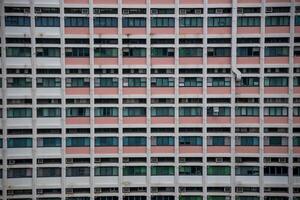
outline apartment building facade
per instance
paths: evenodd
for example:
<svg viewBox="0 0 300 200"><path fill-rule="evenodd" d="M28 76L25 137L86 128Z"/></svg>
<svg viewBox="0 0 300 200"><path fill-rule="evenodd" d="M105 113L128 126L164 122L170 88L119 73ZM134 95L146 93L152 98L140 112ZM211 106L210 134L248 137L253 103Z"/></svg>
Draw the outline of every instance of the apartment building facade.
<svg viewBox="0 0 300 200"><path fill-rule="evenodd" d="M1 199L18 200L90 200L263 200L300 200L300 0L43 0L1 0L1 6L1 122L0 149L1 157L1 174L0 189Z"/></svg>

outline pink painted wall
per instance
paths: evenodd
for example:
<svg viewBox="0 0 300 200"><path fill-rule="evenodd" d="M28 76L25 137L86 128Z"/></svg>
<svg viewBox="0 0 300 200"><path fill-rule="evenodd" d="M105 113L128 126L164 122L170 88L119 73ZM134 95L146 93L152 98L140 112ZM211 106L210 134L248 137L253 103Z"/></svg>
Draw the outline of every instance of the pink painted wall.
<svg viewBox="0 0 300 200"><path fill-rule="evenodd" d="M174 94L175 90L174 87L152 87L151 90L151 94L163 94L161 95L166 94Z"/></svg>
<svg viewBox="0 0 300 200"><path fill-rule="evenodd" d="M199 87L179 87L179 94L182 95L188 94L197 95L197 94L200 95L203 93L203 88Z"/></svg>
<svg viewBox="0 0 300 200"><path fill-rule="evenodd" d="M264 117L264 122L267 124L287 124L288 122L288 117L281 117L278 116L274 117Z"/></svg>
<svg viewBox="0 0 300 200"><path fill-rule="evenodd" d="M66 57L65 60L65 64L68 65L89 65L90 63L90 58L88 57Z"/></svg>
<svg viewBox="0 0 300 200"><path fill-rule="evenodd" d="M300 154L300 147L293 147L293 153Z"/></svg>
<svg viewBox="0 0 300 200"><path fill-rule="evenodd" d="M298 86L293 88L293 92L296 94L300 94L300 87Z"/></svg>
<svg viewBox="0 0 300 200"><path fill-rule="evenodd" d="M293 119L293 123L296 124L300 124L300 117L294 116Z"/></svg>
<svg viewBox="0 0 300 200"><path fill-rule="evenodd" d="M126 95L146 95L147 90L146 87L125 87L127 88L123 88L123 94Z"/></svg>
<svg viewBox="0 0 300 200"><path fill-rule="evenodd" d="M288 94L288 87L264 87L264 93L267 94Z"/></svg>
<svg viewBox="0 0 300 200"><path fill-rule="evenodd" d="M199 27L195 28L179 28L179 34L183 34L181 35L188 34L203 34L203 28Z"/></svg>
<svg viewBox="0 0 300 200"><path fill-rule="evenodd" d="M231 57L208 57L207 59L207 63L210 65L220 65L231 64Z"/></svg>
<svg viewBox="0 0 300 200"><path fill-rule="evenodd" d="M217 117L213 117L209 116L208 118L207 116L207 123L212 124L226 124L230 123L231 118L229 117L221 117L223 116Z"/></svg>
<svg viewBox="0 0 300 200"><path fill-rule="evenodd" d="M117 154L119 149L117 148L119 147L95 147L94 150L95 154Z"/></svg>
<svg viewBox="0 0 300 200"><path fill-rule="evenodd" d="M174 0L151 0L151 4L174 4Z"/></svg>
<svg viewBox="0 0 300 200"><path fill-rule="evenodd" d="M236 87L235 90L236 94L259 94L260 90L260 88L258 87Z"/></svg>
<svg viewBox="0 0 300 200"><path fill-rule="evenodd" d="M237 30L237 34L259 34L260 32L260 27L238 27Z"/></svg>
<svg viewBox="0 0 300 200"><path fill-rule="evenodd" d="M231 92L231 88L229 87L207 87L207 93L210 94L230 94Z"/></svg>
<svg viewBox="0 0 300 200"><path fill-rule="evenodd" d="M265 64L289 64L289 57L287 56L285 57L265 57Z"/></svg>
<svg viewBox="0 0 300 200"><path fill-rule="evenodd" d="M146 0L123 0L123 4L145 4L146 2Z"/></svg>
<svg viewBox="0 0 300 200"><path fill-rule="evenodd" d="M151 146L151 153L174 153L174 146Z"/></svg>
<svg viewBox="0 0 300 200"><path fill-rule="evenodd" d="M300 33L300 26L295 26L294 29L295 33ZM299 1L300 3L300 0Z"/></svg>
<svg viewBox="0 0 300 200"><path fill-rule="evenodd" d="M66 124L76 124L74 125L83 124L90 124L90 118L88 117L67 117L66 120Z"/></svg>
<svg viewBox="0 0 300 200"><path fill-rule="evenodd" d="M231 27L208 27L208 34L231 34ZM218 0L217 0L215 1L220 1Z"/></svg>
<svg viewBox="0 0 300 200"><path fill-rule="evenodd" d="M126 65L146 65L146 57L142 57L128 58L124 57L126 58L123 58L123 64Z"/></svg>
<svg viewBox="0 0 300 200"><path fill-rule="evenodd" d="M265 32L268 33L289 33L290 31L290 27L288 26L277 26L273 27L265 27Z"/></svg>
<svg viewBox="0 0 300 200"><path fill-rule="evenodd" d="M110 28L106 27L106 28L99 27L95 27L94 30L94 34L104 34L111 35L118 34L118 29L116 28Z"/></svg>
<svg viewBox="0 0 300 200"><path fill-rule="evenodd" d="M117 4L118 2L118 0L108 0L110 1L104 0L93 0L93 3L96 4Z"/></svg>
<svg viewBox="0 0 300 200"><path fill-rule="evenodd" d="M281 3L290 2L290 0L266 0L266 2L271 3Z"/></svg>
<svg viewBox="0 0 300 200"><path fill-rule="evenodd" d="M151 33L149 34L157 34L161 35L168 34L174 34L175 32L175 28L151 28Z"/></svg>
<svg viewBox="0 0 300 200"><path fill-rule="evenodd" d="M65 89L66 95L89 95L90 93L90 88L67 88Z"/></svg>
<svg viewBox="0 0 300 200"><path fill-rule="evenodd" d="M207 146L207 153L228 153L232 152L230 150L230 146Z"/></svg>
<svg viewBox="0 0 300 200"><path fill-rule="evenodd" d="M201 57L180 57L179 60L179 64L184 65L189 65L202 64L203 62L203 58Z"/></svg>
<svg viewBox="0 0 300 200"><path fill-rule="evenodd" d="M252 117L246 116L248 117L237 117L235 118L235 122L238 124L259 124L260 120L259 121L259 117Z"/></svg>
<svg viewBox="0 0 300 200"><path fill-rule="evenodd" d="M208 3L211 4L231 4L231 0L208 0Z"/></svg>
<svg viewBox="0 0 300 200"><path fill-rule="evenodd" d="M64 3L69 4L88 4L89 2L89 0L64 0Z"/></svg>
<svg viewBox="0 0 300 200"><path fill-rule="evenodd" d="M179 153L183 154L184 153L203 153L203 147L201 146L179 146Z"/></svg>
<svg viewBox="0 0 300 200"><path fill-rule="evenodd" d="M127 147L123 147L123 153L146 153L146 147L144 146L125 146Z"/></svg>
<svg viewBox="0 0 300 200"><path fill-rule="evenodd" d="M203 122L203 118L201 117L179 117L179 123L182 124L202 124Z"/></svg>
<svg viewBox="0 0 300 200"><path fill-rule="evenodd" d="M147 118L145 117L123 117L123 123L126 124L146 124L147 122Z"/></svg>
<svg viewBox="0 0 300 200"><path fill-rule="evenodd" d="M249 0L238 0L238 3L248 3L246 4L250 3ZM259 3L262 1L260 0L251 0L251 3Z"/></svg>
<svg viewBox="0 0 300 200"><path fill-rule="evenodd" d="M145 35L146 33L146 28L124 28L122 29L123 33L122 31L123 34L134 35Z"/></svg>
<svg viewBox="0 0 300 200"><path fill-rule="evenodd" d="M296 64L300 64L300 56L294 56L294 63Z"/></svg>
<svg viewBox="0 0 300 200"><path fill-rule="evenodd" d="M95 124L118 124L118 117L95 117Z"/></svg>
<svg viewBox="0 0 300 200"><path fill-rule="evenodd" d="M151 117L151 123L154 124L173 124L175 119L174 117Z"/></svg>
<svg viewBox="0 0 300 200"><path fill-rule="evenodd" d="M237 57L237 64L260 64L260 57Z"/></svg>
<svg viewBox="0 0 300 200"><path fill-rule="evenodd" d="M180 4L203 4L203 0L180 0Z"/></svg>
<svg viewBox="0 0 300 200"><path fill-rule="evenodd" d="M89 34L89 28L87 27L65 27L64 31L66 35L67 34Z"/></svg>
<svg viewBox="0 0 300 200"><path fill-rule="evenodd" d="M100 57L102 58L96 57L98 58L94 58L94 64L99 65L118 65L118 58L116 57Z"/></svg>
<svg viewBox="0 0 300 200"><path fill-rule="evenodd" d="M235 152L238 153L259 153L259 147L257 146L236 146L235 148Z"/></svg>
<svg viewBox="0 0 300 200"><path fill-rule="evenodd" d="M288 147L286 146L265 146L264 149L264 153L274 153L287 154L288 152Z"/></svg>
<svg viewBox="0 0 300 200"><path fill-rule="evenodd" d="M65 149L66 154L89 154L90 152L90 147L66 147L66 151Z"/></svg>
<svg viewBox="0 0 300 200"><path fill-rule="evenodd" d="M174 57L154 57L152 58L151 59L151 65L170 65L174 64L175 60Z"/></svg>
<svg viewBox="0 0 300 200"><path fill-rule="evenodd" d="M107 87L109 88L96 88L94 89L94 93L97 95L117 95L118 93L118 88L113 88Z"/></svg>

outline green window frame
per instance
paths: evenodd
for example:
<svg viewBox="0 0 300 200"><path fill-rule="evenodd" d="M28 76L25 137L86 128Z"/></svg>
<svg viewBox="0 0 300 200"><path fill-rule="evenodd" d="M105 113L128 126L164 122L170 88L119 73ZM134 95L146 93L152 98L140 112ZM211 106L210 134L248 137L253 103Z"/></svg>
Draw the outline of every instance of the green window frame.
<svg viewBox="0 0 300 200"><path fill-rule="evenodd" d="M147 167L145 166L124 166L123 169L123 176L146 176L147 172Z"/></svg>
<svg viewBox="0 0 300 200"><path fill-rule="evenodd" d="M40 118L46 117L49 118L61 117L61 108L47 107L39 107L41 108L37 108L37 117Z"/></svg>
<svg viewBox="0 0 300 200"><path fill-rule="evenodd" d="M32 138L7 138L7 147L10 148L32 148Z"/></svg>
<svg viewBox="0 0 300 200"><path fill-rule="evenodd" d="M202 176L202 166L179 166L179 176Z"/></svg>
<svg viewBox="0 0 300 200"><path fill-rule="evenodd" d="M260 83L258 82L260 82L259 77L242 77L240 81L236 83L236 86L239 87L259 87Z"/></svg>
<svg viewBox="0 0 300 200"><path fill-rule="evenodd" d="M179 26L182 27L186 28L193 27L202 27L203 25L203 18L201 17L180 17L179 20Z"/></svg>
<svg viewBox="0 0 300 200"><path fill-rule="evenodd" d="M101 167L103 166L100 167L98 166L94 168L94 172L95 176L117 176L119 175L118 170L119 170L118 167L112 166L107 166L103 167L105 166Z"/></svg>
<svg viewBox="0 0 300 200"><path fill-rule="evenodd" d="M123 87L146 87L147 79L144 77L124 77L123 80Z"/></svg>
<svg viewBox="0 0 300 200"><path fill-rule="evenodd" d="M41 138L38 138L37 141L37 147L61 147L62 145L62 139L58 137L45 137Z"/></svg>
<svg viewBox="0 0 300 200"><path fill-rule="evenodd" d="M179 107L179 116L182 117L197 117L202 116L202 107Z"/></svg>
<svg viewBox="0 0 300 200"><path fill-rule="evenodd" d="M151 17L151 27L155 28L168 27L175 27L175 18L171 17Z"/></svg>
<svg viewBox="0 0 300 200"><path fill-rule="evenodd" d="M56 77L51 78L45 77L37 77L36 80L36 84L37 88L60 88L61 86L61 78Z"/></svg>
<svg viewBox="0 0 300 200"><path fill-rule="evenodd" d="M64 18L65 22L65 27L89 27L89 17L66 17Z"/></svg>
<svg viewBox="0 0 300 200"><path fill-rule="evenodd" d="M134 137L123 137L123 146L146 146L147 142L146 137L138 136Z"/></svg>
<svg viewBox="0 0 300 200"><path fill-rule="evenodd" d="M65 48L65 53L66 57L88 57L90 56L89 49L90 48L80 48L72 47L69 47Z"/></svg>
<svg viewBox="0 0 300 200"><path fill-rule="evenodd" d="M203 55L203 49L198 47L180 47L179 50L179 57L202 57Z"/></svg>
<svg viewBox="0 0 300 200"><path fill-rule="evenodd" d="M89 117L90 115L90 108L86 107L67 107L66 110L66 116L69 117Z"/></svg>
<svg viewBox="0 0 300 200"><path fill-rule="evenodd" d="M32 116L32 108L7 108L7 118L31 118Z"/></svg>
<svg viewBox="0 0 300 200"><path fill-rule="evenodd" d="M266 16L265 19L265 26L289 26L290 24L290 17L288 16Z"/></svg>
<svg viewBox="0 0 300 200"><path fill-rule="evenodd" d="M174 176L175 174L175 167L173 166L151 166L151 176Z"/></svg>
<svg viewBox="0 0 300 200"><path fill-rule="evenodd" d="M274 47L265 47L265 57L284 57L289 56L289 47L278 47L272 46Z"/></svg>
<svg viewBox="0 0 300 200"><path fill-rule="evenodd" d="M174 87L175 85L174 81L176 80L172 77L152 77L151 80L151 87Z"/></svg>
<svg viewBox="0 0 300 200"><path fill-rule="evenodd" d="M97 57L111 57L115 58L118 57L118 48L94 48L94 56Z"/></svg>
<svg viewBox="0 0 300 200"><path fill-rule="evenodd" d="M229 107L207 107L207 116L231 116L231 108Z"/></svg>
<svg viewBox="0 0 300 200"><path fill-rule="evenodd" d="M94 17L93 20L94 27L118 27L118 18L116 17Z"/></svg>
<svg viewBox="0 0 300 200"><path fill-rule="evenodd" d="M231 27L232 19L231 17L208 17L208 27Z"/></svg>
<svg viewBox="0 0 300 200"><path fill-rule="evenodd" d="M90 147L90 138L88 137L67 137L66 140L66 147Z"/></svg>
<svg viewBox="0 0 300 200"><path fill-rule="evenodd" d="M31 78L19 77L7 77L7 88L31 88L32 86L32 80Z"/></svg>
<svg viewBox="0 0 300 200"><path fill-rule="evenodd" d="M257 166L236 166L235 169L235 175L238 176L259 176L259 167Z"/></svg>
<svg viewBox="0 0 300 200"><path fill-rule="evenodd" d="M114 77L113 78L103 77L96 77L94 80L95 87L110 87L117 88L118 86L118 78Z"/></svg>
<svg viewBox="0 0 300 200"><path fill-rule="evenodd" d="M289 77L265 77L264 80L264 86L267 87L288 87Z"/></svg>
<svg viewBox="0 0 300 200"><path fill-rule="evenodd" d="M207 175L210 176L230 176L231 174L231 167L229 166L207 166Z"/></svg>
<svg viewBox="0 0 300 200"><path fill-rule="evenodd" d="M151 146L174 146L174 137L170 136L153 136L155 137L151 137Z"/></svg>
<svg viewBox="0 0 300 200"><path fill-rule="evenodd" d="M118 117L118 107L96 107L94 111L95 118L96 117Z"/></svg>
<svg viewBox="0 0 300 200"><path fill-rule="evenodd" d="M237 22L237 26L240 27L259 27L261 23L261 18L259 17L238 17Z"/></svg>
<svg viewBox="0 0 300 200"><path fill-rule="evenodd" d="M151 107L151 117L174 117L175 113L175 108L173 107Z"/></svg>
<svg viewBox="0 0 300 200"><path fill-rule="evenodd" d="M236 106L235 111L236 116L259 116L259 107L237 107Z"/></svg>
<svg viewBox="0 0 300 200"><path fill-rule="evenodd" d="M203 143L202 138L203 137L197 136L179 136L179 146L202 146Z"/></svg>
<svg viewBox="0 0 300 200"><path fill-rule="evenodd" d="M288 116L288 107L264 107L264 116L274 117L281 116Z"/></svg>
<svg viewBox="0 0 300 200"><path fill-rule="evenodd" d="M118 137L95 137L95 147L101 147L114 146L118 146Z"/></svg>
<svg viewBox="0 0 300 200"><path fill-rule="evenodd" d="M124 107L123 110L123 117L142 117L146 116L146 108L144 107Z"/></svg>
<svg viewBox="0 0 300 200"><path fill-rule="evenodd" d="M31 57L31 48L29 47L6 47L6 57Z"/></svg>

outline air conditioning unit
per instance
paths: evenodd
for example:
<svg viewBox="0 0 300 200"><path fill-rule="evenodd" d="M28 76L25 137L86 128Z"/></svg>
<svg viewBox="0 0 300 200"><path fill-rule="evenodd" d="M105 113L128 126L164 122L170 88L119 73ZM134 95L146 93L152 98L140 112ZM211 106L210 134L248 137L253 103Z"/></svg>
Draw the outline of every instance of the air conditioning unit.
<svg viewBox="0 0 300 200"><path fill-rule="evenodd" d="M278 158L278 162L281 163L286 163L286 158Z"/></svg>
<svg viewBox="0 0 300 200"><path fill-rule="evenodd" d="M7 83L13 83L13 78L7 78Z"/></svg>
<svg viewBox="0 0 300 200"><path fill-rule="evenodd" d="M272 13L273 12L273 8L271 7L267 7L266 9L266 13Z"/></svg>
<svg viewBox="0 0 300 200"><path fill-rule="evenodd" d="M213 113L219 113L219 107L213 107Z"/></svg>
<svg viewBox="0 0 300 200"><path fill-rule="evenodd" d="M264 159L265 163L271 163L271 157L267 157L265 158Z"/></svg>
<svg viewBox="0 0 300 200"><path fill-rule="evenodd" d="M42 13L42 9L40 8L35 8L35 13Z"/></svg>
<svg viewBox="0 0 300 200"><path fill-rule="evenodd" d="M237 13L239 14L243 14L243 8L237 8Z"/></svg>
<svg viewBox="0 0 300 200"><path fill-rule="evenodd" d="M150 13L151 11L151 14L158 14L158 10L156 9L151 9Z"/></svg>
<svg viewBox="0 0 300 200"><path fill-rule="evenodd" d="M123 193L130 193L130 188L128 187L124 187L123 189Z"/></svg>
<svg viewBox="0 0 300 200"><path fill-rule="evenodd" d="M116 188L110 188L110 192L113 193L119 192L118 191L118 189Z"/></svg>
<svg viewBox="0 0 300 200"><path fill-rule="evenodd" d="M185 163L186 162L186 158L182 157L180 157L179 160L180 163Z"/></svg>
<svg viewBox="0 0 300 200"><path fill-rule="evenodd" d="M12 190L7 190L7 195L14 195L14 191Z"/></svg>
<svg viewBox="0 0 300 200"><path fill-rule="evenodd" d="M158 193L158 188L156 187L152 187L151 190L152 193Z"/></svg>
<svg viewBox="0 0 300 200"><path fill-rule="evenodd" d="M218 157L217 159L216 157L216 162L218 163L222 163L223 162L223 158L222 157Z"/></svg>
<svg viewBox="0 0 300 200"><path fill-rule="evenodd" d="M139 192L144 192L145 191L143 187L138 187L137 190Z"/></svg>
<svg viewBox="0 0 300 200"><path fill-rule="evenodd" d="M15 164L15 160L8 160L8 165L14 165Z"/></svg>
<svg viewBox="0 0 300 200"><path fill-rule="evenodd" d="M73 158L66 158L66 164L73 164Z"/></svg>
<svg viewBox="0 0 300 200"><path fill-rule="evenodd" d="M202 14L202 10L200 9L195 9L195 14Z"/></svg>
<svg viewBox="0 0 300 200"><path fill-rule="evenodd" d="M89 14L89 10L87 9L82 9L81 12L83 14Z"/></svg>
<svg viewBox="0 0 300 200"><path fill-rule="evenodd" d="M66 194L73 194L73 188L66 188Z"/></svg>
<svg viewBox="0 0 300 200"><path fill-rule="evenodd" d="M236 163L242 163L242 158L240 157L236 157L235 160Z"/></svg>
<svg viewBox="0 0 300 200"><path fill-rule="evenodd" d="M126 15L130 14L129 10L123 10L123 14Z"/></svg>
<svg viewBox="0 0 300 200"><path fill-rule="evenodd" d="M127 157L125 158L123 158L123 163L129 163L129 158Z"/></svg>
<svg viewBox="0 0 300 200"><path fill-rule="evenodd" d="M37 189L37 194L43 194L43 189Z"/></svg>
<svg viewBox="0 0 300 200"><path fill-rule="evenodd" d="M168 192L173 192L173 188L171 187L167 187L165 191Z"/></svg>
<svg viewBox="0 0 300 200"><path fill-rule="evenodd" d="M37 164L43 164L43 159L37 159Z"/></svg>
<svg viewBox="0 0 300 200"><path fill-rule="evenodd" d="M43 53L44 52L43 48L36 48L36 52L39 53Z"/></svg>
<svg viewBox="0 0 300 200"><path fill-rule="evenodd" d="M101 158L95 158L95 163L101 163Z"/></svg>
<svg viewBox="0 0 300 200"><path fill-rule="evenodd" d="M271 188L270 187L266 187L265 189L264 187L264 192L271 192Z"/></svg>
<svg viewBox="0 0 300 200"><path fill-rule="evenodd" d="M180 9L180 13L178 14L185 15L186 15L186 10L184 9Z"/></svg>
<svg viewBox="0 0 300 200"><path fill-rule="evenodd" d="M102 193L102 188L95 188L94 191L96 193Z"/></svg>
<svg viewBox="0 0 300 200"><path fill-rule="evenodd" d="M215 12L215 14L223 14L223 9L216 9Z"/></svg>
<svg viewBox="0 0 300 200"><path fill-rule="evenodd" d="M241 187L237 187L236 190L237 193L243 193L243 188Z"/></svg>
<svg viewBox="0 0 300 200"><path fill-rule="evenodd" d="M37 83L42 83L43 82L42 78L37 78Z"/></svg>
<svg viewBox="0 0 300 200"><path fill-rule="evenodd" d="M158 158L156 157L152 157L151 159L151 163L158 163Z"/></svg>
<svg viewBox="0 0 300 200"><path fill-rule="evenodd" d="M89 82L89 78L84 78L84 82Z"/></svg>

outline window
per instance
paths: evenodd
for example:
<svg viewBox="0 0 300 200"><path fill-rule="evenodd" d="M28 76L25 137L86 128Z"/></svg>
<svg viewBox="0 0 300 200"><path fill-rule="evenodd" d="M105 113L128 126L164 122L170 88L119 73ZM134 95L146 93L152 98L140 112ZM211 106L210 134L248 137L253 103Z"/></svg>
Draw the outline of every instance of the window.
<svg viewBox="0 0 300 200"><path fill-rule="evenodd" d="M5 13L30 13L30 7L6 7L5 5Z"/></svg>
<svg viewBox="0 0 300 200"><path fill-rule="evenodd" d="M151 176L173 176L175 174L175 170L174 166L151 166Z"/></svg>
<svg viewBox="0 0 300 200"><path fill-rule="evenodd" d="M179 175L182 176L201 176L202 174L202 166L180 166L179 169Z"/></svg>
<svg viewBox="0 0 300 200"><path fill-rule="evenodd" d="M202 116L202 107L179 107L179 116L182 117L187 117Z"/></svg>
<svg viewBox="0 0 300 200"><path fill-rule="evenodd" d="M95 140L95 147L99 147L112 146L118 146L118 137L96 137Z"/></svg>
<svg viewBox="0 0 300 200"><path fill-rule="evenodd" d="M66 53L66 57L89 57L89 48L65 48Z"/></svg>
<svg viewBox="0 0 300 200"><path fill-rule="evenodd" d="M251 57L258 56L260 55L260 51L259 47L238 47L237 50L237 56L240 57Z"/></svg>
<svg viewBox="0 0 300 200"><path fill-rule="evenodd" d="M264 169L264 176L288 176L288 167L280 166L265 166Z"/></svg>
<svg viewBox="0 0 300 200"><path fill-rule="evenodd" d="M23 78L11 77L7 77L7 88L31 88L32 86L32 82L31 78Z"/></svg>
<svg viewBox="0 0 300 200"><path fill-rule="evenodd" d="M93 86L98 87L118 87L118 78L97 78L99 77L95 78L95 85Z"/></svg>
<svg viewBox="0 0 300 200"><path fill-rule="evenodd" d="M37 108L37 116L38 118L45 117L49 118L50 117L61 117L61 108L56 108L50 107L52 108L48 108L42 107L44 108Z"/></svg>
<svg viewBox="0 0 300 200"><path fill-rule="evenodd" d="M231 27L231 17L208 17L208 27Z"/></svg>
<svg viewBox="0 0 300 200"><path fill-rule="evenodd" d="M264 110L264 116L287 116L288 114L288 108L286 107L265 107Z"/></svg>
<svg viewBox="0 0 300 200"><path fill-rule="evenodd" d="M151 87L174 87L174 78L167 78L169 77L160 78L152 77L151 80Z"/></svg>
<svg viewBox="0 0 300 200"><path fill-rule="evenodd" d="M61 147L61 138L55 137L51 138L38 138L37 141L37 147Z"/></svg>
<svg viewBox="0 0 300 200"><path fill-rule="evenodd" d="M29 47L6 47L6 57L31 57L31 48Z"/></svg>
<svg viewBox="0 0 300 200"><path fill-rule="evenodd" d="M288 146L288 138L286 137L274 136L270 136L272 137L265 137L264 140L264 146Z"/></svg>
<svg viewBox="0 0 300 200"><path fill-rule="evenodd" d="M87 87L91 86L90 85L89 78L66 78L66 87L69 88Z"/></svg>
<svg viewBox="0 0 300 200"><path fill-rule="evenodd" d="M30 27L31 23L30 22L30 17L24 16L5 16L5 26L11 26Z"/></svg>
<svg viewBox="0 0 300 200"><path fill-rule="evenodd" d="M66 140L66 146L69 147L89 147L90 145L90 138L88 137L67 137Z"/></svg>
<svg viewBox="0 0 300 200"><path fill-rule="evenodd" d="M60 57L61 54L60 49L61 48L51 47L37 47L36 50L36 57Z"/></svg>
<svg viewBox="0 0 300 200"><path fill-rule="evenodd" d="M293 176L300 176L300 167L293 167Z"/></svg>
<svg viewBox="0 0 300 200"><path fill-rule="evenodd" d="M38 27L59 27L60 25L60 18L58 17L35 17L35 26Z"/></svg>
<svg viewBox="0 0 300 200"><path fill-rule="evenodd" d="M146 48L124 48L123 47L122 52L123 57L146 57Z"/></svg>
<svg viewBox="0 0 300 200"><path fill-rule="evenodd" d="M36 44L60 44L60 38L36 38Z"/></svg>
<svg viewBox="0 0 300 200"><path fill-rule="evenodd" d="M107 166L109 167L95 167L94 171L95 169L95 171L94 175L97 176L118 176L118 167L113 167Z"/></svg>
<svg viewBox="0 0 300 200"><path fill-rule="evenodd" d="M70 107L72 108L68 107L70 108L66 108L66 113L67 117L89 117L90 115L90 110L89 108L79 107Z"/></svg>
<svg viewBox="0 0 300 200"><path fill-rule="evenodd" d="M186 47L180 47L179 50L179 57L202 57L203 55L203 53L202 48L188 47L190 48Z"/></svg>
<svg viewBox="0 0 300 200"><path fill-rule="evenodd" d="M32 169L30 168L8 168L7 171L7 178L28 178L32 177Z"/></svg>
<svg viewBox="0 0 300 200"><path fill-rule="evenodd" d="M179 22L180 27L188 27L186 28L191 27L202 27L203 25L203 18L201 17L180 17Z"/></svg>
<svg viewBox="0 0 300 200"><path fill-rule="evenodd" d="M35 13L42 13L55 14L59 14L60 12L60 8L52 7L35 7Z"/></svg>
<svg viewBox="0 0 300 200"><path fill-rule="evenodd" d="M239 87L259 87L259 78L257 77L242 77L240 81L236 83L236 86Z"/></svg>
<svg viewBox="0 0 300 200"><path fill-rule="evenodd" d="M274 57L285 56L289 56L289 47L265 47L265 56L267 57L271 57L274 56L272 57L276 56Z"/></svg>
<svg viewBox="0 0 300 200"><path fill-rule="evenodd" d="M89 25L89 18L87 17L65 17L65 27L88 27Z"/></svg>
<svg viewBox="0 0 300 200"><path fill-rule="evenodd" d="M300 107L293 107L293 116L300 116Z"/></svg>
<svg viewBox="0 0 300 200"><path fill-rule="evenodd" d="M118 25L118 18L114 17L94 17L94 27L117 27Z"/></svg>
<svg viewBox="0 0 300 200"><path fill-rule="evenodd" d="M7 147L10 148L31 148L32 146L32 139L30 138L8 138L7 141Z"/></svg>
<svg viewBox="0 0 300 200"><path fill-rule="evenodd" d="M61 177L61 168L59 167L38 167L37 170L37 177L41 178L42 177Z"/></svg>
<svg viewBox="0 0 300 200"><path fill-rule="evenodd" d="M235 175L238 176L259 176L259 167L257 166L236 166L235 169Z"/></svg>
<svg viewBox="0 0 300 200"><path fill-rule="evenodd" d="M151 17L151 27L159 28L164 27L174 27L175 25L175 19L170 17Z"/></svg>
<svg viewBox="0 0 300 200"><path fill-rule="evenodd" d="M67 167L66 170L66 177L77 177L90 176L90 168L88 167Z"/></svg>
<svg viewBox="0 0 300 200"><path fill-rule="evenodd" d="M207 53L208 57L230 57L231 55L231 48L229 47L208 47L207 49Z"/></svg>
<svg viewBox="0 0 300 200"><path fill-rule="evenodd" d="M146 14L146 9L144 8L123 8L122 11L123 14L128 14L126 15L131 14Z"/></svg>
<svg viewBox="0 0 300 200"><path fill-rule="evenodd" d="M123 78L123 87L146 87L146 78Z"/></svg>
<svg viewBox="0 0 300 200"><path fill-rule="evenodd" d="M123 110L123 117L142 117L146 116L146 108L142 107L124 107Z"/></svg>
<svg viewBox="0 0 300 200"><path fill-rule="evenodd" d="M151 117L174 117L174 108L172 107L152 107L151 110Z"/></svg>
<svg viewBox="0 0 300 200"><path fill-rule="evenodd" d="M151 48L151 57L174 57L174 48Z"/></svg>
<svg viewBox="0 0 300 200"><path fill-rule="evenodd" d="M31 118L32 116L32 109L30 108L7 108L7 118Z"/></svg>
<svg viewBox="0 0 300 200"><path fill-rule="evenodd" d="M207 80L207 86L210 87L230 87L231 83L231 81L229 77L208 77Z"/></svg>
<svg viewBox="0 0 300 200"><path fill-rule="evenodd" d="M124 137L123 140L123 146L146 146L146 137Z"/></svg>
<svg viewBox="0 0 300 200"><path fill-rule="evenodd" d="M230 116L231 114L230 107L207 107L207 116Z"/></svg>
<svg viewBox="0 0 300 200"><path fill-rule="evenodd" d="M116 8L94 8L94 14L116 14L118 13L118 9Z"/></svg>
<svg viewBox="0 0 300 200"><path fill-rule="evenodd" d="M151 146L174 146L174 137L170 136L158 136L154 137L151 137Z"/></svg>
<svg viewBox="0 0 300 200"><path fill-rule="evenodd" d="M238 17L237 26L240 27L259 27L260 25L260 19L261 21L260 17Z"/></svg>
<svg viewBox="0 0 300 200"><path fill-rule="evenodd" d="M179 87L202 87L202 78L200 77L180 77L179 80Z"/></svg>
<svg viewBox="0 0 300 200"><path fill-rule="evenodd" d="M179 146L202 146L202 137L198 136L179 136Z"/></svg>
<svg viewBox="0 0 300 200"><path fill-rule="evenodd" d="M146 27L146 18L131 18L127 17L122 19L122 24L124 28L137 27Z"/></svg>
<svg viewBox="0 0 300 200"><path fill-rule="evenodd" d="M64 13L67 14L89 14L89 8L83 8L79 7L79 8L74 7L72 8L64 8Z"/></svg>
<svg viewBox="0 0 300 200"><path fill-rule="evenodd" d="M289 26L290 24L290 17L288 16L266 16L265 21L266 19L266 26Z"/></svg>
<svg viewBox="0 0 300 200"><path fill-rule="evenodd" d="M194 14L198 15L203 13L203 8L179 8L179 12L180 16L182 13L182 15L189 14Z"/></svg>
<svg viewBox="0 0 300 200"><path fill-rule="evenodd" d="M96 107L95 110L95 117L118 117L118 108L116 107Z"/></svg>
<svg viewBox="0 0 300 200"><path fill-rule="evenodd" d="M174 14L175 12L176 11L172 8L151 8L151 14Z"/></svg>
<svg viewBox="0 0 300 200"><path fill-rule="evenodd" d="M231 170L230 166L208 166L207 169L207 175L210 176L230 176L231 174Z"/></svg>
<svg viewBox="0 0 300 200"><path fill-rule="evenodd" d="M94 56L97 57L118 57L118 48L95 48L94 51Z"/></svg>
<svg viewBox="0 0 300 200"><path fill-rule="evenodd" d="M288 87L288 79L290 78L286 77L265 77L264 82L264 86L267 87Z"/></svg>
<svg viewBox="0 0 300 200"><path fill-rule="evenodd" d="M190 196L180 196L180 200L203 200L203 197L201 196L194 196L188 195Z"/></svg>
<svg viewBox="0 0 300 200"><path fill-rule="evenodd" d="M126 166L124 167L123 168L123 175L126 176L146 176L147 168L146 166Z"/></svg>
<svg viewBox="0 0 300 200"><path fill-rule="evenodd" d="M36 81L37 81L37 88L60 88L61 86L61 79L59 78L46 78L38 77Z"/></svg>
<svg viewBox="0 0 300 200"><path fill-rule="evenodd" d="M299 26L300 24L300 16L298 15L299 16L295 16L295 26Z"/></svg>
<svg viewBox="0 0 300 200"><path fill-rule="evenodd" d="M259 144L259 137L247 136L239 136L237 137L236 138L236 146L258 146Z"/></svg>
<svg viewBox="0 0 300 200"><path fill-rule="evenodd" d="M259 107L236 107L235 112L236 116L259 116Z"/></svg>

